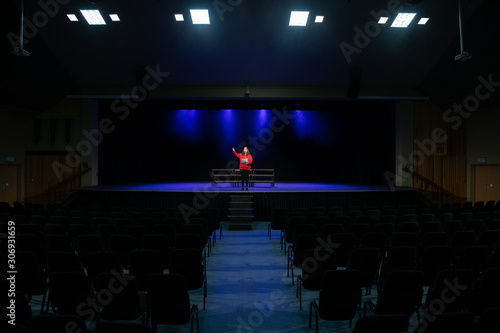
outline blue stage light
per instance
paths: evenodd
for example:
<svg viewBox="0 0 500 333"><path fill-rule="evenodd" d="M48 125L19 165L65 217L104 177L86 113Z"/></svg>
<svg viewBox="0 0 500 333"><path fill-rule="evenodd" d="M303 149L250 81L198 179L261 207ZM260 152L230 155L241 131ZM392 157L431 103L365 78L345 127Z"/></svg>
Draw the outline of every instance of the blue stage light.
<svg viewBox="0 0 500 333"><path fill-rule="evenodd" d="M264 109L250 110L230 109L208 110L175 110L167 113L169 129L179 140L202 144L206 136L217 138L218 146L223 150L229 147L236 146L245 140L247 145L251 138L258 138L262 136L262 140L266 142L270 139L269 134L273 126L277 126L282 123L273 123L274 113L270 110ZM299 110L291 110L290 113L294 114L293 119L283 129L285 133L290 133L301 142L310 141L321 147L332 147L339 144L337 137L344 131L342 123L331 123L332 117L327 117L325 113L319 111ZM278 133L273 133L273 140Z"/></svg>
<svg viewBox="0 0 500 333"><path fill-rule="evenodd" d="M237 129L235 125L235 117L234 113L235 113L233 109L225 109L224 110L214 111L218 114L217 118L219 122L216 127L220 129L215 133L222 136L222 141L219 141L220 145L220 149L226 153L227 153L226 149L235 145Z"/></svg>
<svg viewBox="0 0 500 333"><path fill-rule="evenodd" d="M297 111L294 111L295 115L294 122L295 123L294 130L295 135L299 140L303 140L307 139L308 135L308 128L305 115L303 111L299 110L295 110Z"/></svg>
<svg viewBox="0 0 500 333"><path fill-rule="evenodd" d="M268 125L268 110L262 109L258 111L258 124L260 127L264 127L264 126Z"/></svg>
<svg viewBox="0 0 500 333"><path fill-rule="evenodd" d="M172 116L168 118L169 126L170 130L178 135L184 139L191 141L197 141L199 138L199 119L197 110L192 109L190 110L174 110Z"/></svg>
<svg viewBox="0 0 500 333"><path fill-rule="evenodd" d="M319 146L324 147L331 147L336 144L335 136L336 136L334 128L338 126L335 124L329 123L329 118L319 111L314 111L296 110L292 111L295 115L292 126L294 134L300 141L310 140Z"/></svg>

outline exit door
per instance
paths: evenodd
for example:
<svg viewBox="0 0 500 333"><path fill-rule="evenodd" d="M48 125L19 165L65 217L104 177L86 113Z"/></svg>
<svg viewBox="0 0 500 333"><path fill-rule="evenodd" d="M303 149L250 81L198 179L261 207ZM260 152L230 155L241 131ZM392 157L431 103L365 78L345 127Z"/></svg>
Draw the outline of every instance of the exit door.
<svg viewBox="0 0 500 333"><path fill-rule="evenodd" d="M500 200L500 191L499 187L500 183L500 165L473 165L473 202L482 201L486 202L492 200L496 201Z"/></svg>
<svg viewBox="0 0 500 333"><path fill-rule="evenodd" d="M8 202L12 206L14 201L19 201L19 165L7 164L0 164L0 202Z"/></svg>

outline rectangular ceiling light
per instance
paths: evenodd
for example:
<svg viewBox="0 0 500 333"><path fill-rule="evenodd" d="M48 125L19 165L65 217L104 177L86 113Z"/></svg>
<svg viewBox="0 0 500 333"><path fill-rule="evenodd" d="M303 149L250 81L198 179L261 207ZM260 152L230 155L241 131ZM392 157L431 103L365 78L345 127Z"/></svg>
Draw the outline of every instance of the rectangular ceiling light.
<svg viewBox="0 0 500 333"><path fill-rule="evenodd" d="M292 11L290 17L289 26L306 26L309 14L309 11Z"/></svg>
<svg viewBox="0 0 500 333"><path fill-rule="evenodd" d="M120 19L118 15L119 14L109 14L110 17L112 21L116 22L120 21Z"/></svg>
<svg viewBox="0 0 500 333"><path fill-rule="evenodd" d="M184 21L184 17L183 14L174 14L175 20L178 21Z"/></svg>
<svg viewBox="0 0 500 333"><path fill-rule="evenodd" d="M75 22L79 21L76 15L74 14L67 14L68 19L73 22Z"/></svg>
<svg viewBox="0 0 500 333"><path fill-rule="evenodd" d="M91 25L106 25L106 23L103 18L99 10L81 10L81 12L84 17L90 26Z"/></svg>
<svg viewBox="0 0 500 333"><path fill-rule="evenodd" d="M386 24L389 19L389 17L385 17L384 16L380 17L380 18L378 22L378 24Z"/></svg>
<svg viewBox="0 0 500 333"><path fill-rule="evenodd" d="M210 24L209 12L208 9L190 9L191 16L193 24Z"/></svg>
<svg viewBox="0 0 500 333"><path fill-rule="evenodd" d="M315 23L323 23L324 19L324 16L316 16L315 21Z"/></svg>
<svg viewBox="0 0 500 333"><path fill-rule="evenodd" d="M416 15L416 13L399 13L392 24L391 27L402 28L407 28L413 19Z"/></svg>
<svg viewBox="0 0 500 333"><path fill-rule="evenodd" d="M428 22L429 18L422 17L419 21L418 24L420 25L424 25Z"/></svg>

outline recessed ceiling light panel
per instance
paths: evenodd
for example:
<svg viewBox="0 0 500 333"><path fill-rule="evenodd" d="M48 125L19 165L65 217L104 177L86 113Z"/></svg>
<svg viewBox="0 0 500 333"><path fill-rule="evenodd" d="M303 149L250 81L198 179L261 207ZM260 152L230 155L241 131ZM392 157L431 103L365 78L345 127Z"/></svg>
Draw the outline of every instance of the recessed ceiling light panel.
<svg viewBox="0 0 500 333"><path fill-rule="evenodd" d="M386 24L389 19L389 17L385 17L384 16L380 17L380 18L378 22L378 24Z"/></svg>
<svg viewBox="0 0 500 333"><path fill-rule="evenodd" d="M174 14L175 20L178 21L184 21L184 17L183 14Z"/></svg>
<svg viewBox="0 0 500 333"><path fill-rule="evenodd" d="M76 15L74 14L67 14L68 19L73 22L75 22L79 21Z"/></svg>
<svg viewBox="0 0 500 333"><path fill-rule="evenodd" d="M306 26L309 14L309 11L292 11L290 17L289 26Z"/></svg>
<svg viewBox="0 0 500 333"><path fill-rule="evenodd" d="M208 9L190 9L191 16L193 24L210 24L209 12Z"/></svg>
<svg viewBox="0 0 500 333"><path fill-rule="evenodd" d="M419 20L418 24L420 25L424 25L428 22L429 18L423 17Z"/></svg>
<svg viewBox="0 0 500 333"><path fill-rule="evenodd" d="M413 19L416 15L416 13L399 13L392 24L391 27L402 28L407 28Z"/></svg>
<svg viewBox="0 0 500 333"><path fill-rule="evenodd" d="M324 16L316 16L315 21L315 23L323 23L324 19Z"/></svg>
<svg viewBox="0 0 500 333"><path fill-rule="evenodd" d="M91 25L106 25L106 23L103 18L99 10L81 10L81 12L84 17L90 26Z"/></svg>
<svg viewBox="0 0 500 333"><path fill-rule="evenodd" d="M110 17L112 21L116 22L120 21L120 19L118 15L119 14L109 14Z"/></svg>

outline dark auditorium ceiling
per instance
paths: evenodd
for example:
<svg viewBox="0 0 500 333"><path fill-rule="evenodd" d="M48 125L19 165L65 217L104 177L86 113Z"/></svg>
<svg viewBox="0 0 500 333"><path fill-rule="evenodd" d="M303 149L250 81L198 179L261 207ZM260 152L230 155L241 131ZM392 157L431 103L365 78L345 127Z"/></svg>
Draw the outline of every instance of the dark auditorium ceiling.
<svg viewBox="0 0 500 333"><path fill-rule="evenodd" d="M424 0L414 5L406 4L406 0L157 0L25 0L25 17L38 31L29 30L24 48L32 54L28 57L17 57L11 54L12 46L7 36L11 32L19 34L20 0L6 0L1 23L3 36L1 74L1 104L42 111L68 95L128 92L137 82L139 68L158 66L170 74L163 84L167 87L259 86L264 87L334 87L347 90L351 69L359 69L360 95L365 91L376 92L382 97L393 91L415 91L447 107L474 93L480 75L486 78L491 72L500 82L500 22L500 2L496 0L462 0L465 51L472 53L472 59L462 62L453 59L460 52L458 14L458 0ZM389 23L385 26L377 25L372 12L388 11L395 7L397 12L413 12L418 14L407 29L389 27L395 15L389 11ZM90 26L83 19L79 9L99 9L106 19L107 25ZM210 12L211 25L192 25L189 8L207 8ZM310 16L306 27L289 27L290 10L309 10ZM500 92L481 102L482 106L498 104ZM117 13L122 21L113 23L107 14ZM71 22L67 16L70 12L78 15L79 22ZM178 13L184 14L185 22L177 22L173 16ZM429 17L427 25L416 25L420 17ZM316 15L324 15L324 23L313 23ZM341 48L350 52L350 63ZM219 16L214 5L225 12Z"/></svg>

